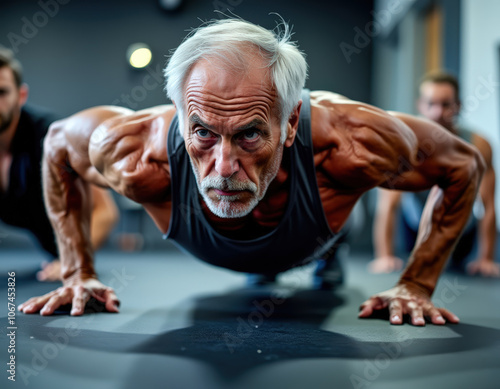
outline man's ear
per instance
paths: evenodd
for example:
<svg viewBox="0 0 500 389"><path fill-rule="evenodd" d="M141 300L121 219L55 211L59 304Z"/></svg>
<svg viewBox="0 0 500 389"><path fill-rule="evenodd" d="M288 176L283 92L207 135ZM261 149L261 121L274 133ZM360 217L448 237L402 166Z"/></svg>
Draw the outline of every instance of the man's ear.
<svg viewBox="0 0 500 389"><path fill-rule="evenodd" d="M286 148L287 147L290 147L293 143L297 132L299 121L300 112L302 104L302 100L301 99L293 110L289 118L287 125L287 136L284 144Z"/></svg>
<svg viewBox="0 0 500 389"><path fill-rule="evenodd" d="M21 85L19 89L19 105L20 107L24 106L28 98L29 93L29 89L28 85L24 83L24 84Z"/></svg>

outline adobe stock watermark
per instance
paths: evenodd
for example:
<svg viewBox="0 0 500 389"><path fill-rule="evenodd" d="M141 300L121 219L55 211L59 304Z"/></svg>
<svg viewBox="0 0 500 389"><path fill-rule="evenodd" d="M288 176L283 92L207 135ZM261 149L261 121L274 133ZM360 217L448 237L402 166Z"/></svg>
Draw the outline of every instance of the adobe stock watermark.
<svg viewBox="0 0 500 389"><path fill-rule="evenodd" d="M460 115L465 118L478 109L480 105L480 103L487 100L493 96L500 85L499 81L494 79L492 74L489 74L486 78L482 76L479 76L473 90L473 94L468 95L463 99L462 104L461 111Z"/></svg>
<svg viewBox="0 0 500 389"><path fill-rule="evenodd" d="M18 368L18 374L21 378L25 386L29 385L32 378L37 376L49 366L50 362L56 359L60 354L70 343L72 338L76 337L82 332L82 326L95 320L95 315L88 315L92 313L99 313L105 311L104 305L92 299L86 304L85 315L75 318L65 323L64 328L54 329L58 332L48 332L47 336L50 341L39 347L33 347L30 351L31 360L28 367L24 361ZM136 276L130 275L126 273L126 269L122 268L120 272L116 269L111 270L112 277L105 284L113 288L117 294L129 286L130 282L135 280Z"/></svg>
<svg viewBox="0 0 500 389"><path fill-rule="evenodd" d="M427 327L413 327L411 333L403 329L395 334L396 338L394 342L380 342L379 345L382 351L372 359L365 359L362 371L358 374L350 374L350 381L354 389L367 388L385 371L392 365L392 362L400 357L405 349L419 339L414 336L424 332ZM438 298L432 298L433 304L437 307L448 307L468 289L468 286L460 284L458 278L455 277L453 281L446 279L443 281L444 286L440 290Z"/></svg>
<svg viewBox="0 0 500 389"><path fill-rule="evenodd" d="M358 374L352 373L349 377L352 387L355 389L367 388L385 371L391 366L393 361L399 358L405 349L409 347L415 340L414 336L419 334L425 331L425 327L421 327L417 328L413 328L411 332L403 330L395 334L395 338L394 342L380 342L379 345L382 351L372 359L365 359L362 371Z"/></svg>
<svg viewBox="0 0 500 389"><path fill-rule="evenodd" d="M421 140L416 156L411 159L405 156L401 155L398 156L398 166L396 172L385 171L384 174L385 180L389 189L396 189L398 184L400 184L405 181L404 173L410 172L415 170L425 162L429 158L435 154L438 146L446 140L448 135L445 130L442 131L432 131L429 137Z"/></svg>
<svg viewBox="0 0 500 389"><path fill-rule="evenodd" d="M139 103L145 100L150 92L163 85L163 69L158 63L155 68L150 67L146 67L147 74L143 77L141 84L133 87L129 93L122 93L119 98L112 101L111 105L121 105L131 109L138 109Z"/></svg>
<svg viewBox="0 0 500 389"><path fill-rule="evenodd" d="M226 331L223 336L226 346L231 354L234 354L235 348L243 343L252 336L264 322L264 320L270 318L275 311L277 306L281 305L286 300L277 289L271 291L269 298L262 301L256 299L252 301L252 305L256 308L245 317L238 316L236 320L238 324L235 333L233 333Z"/></svg>
<svg viewBox="0 0 500 389"><path fill-rule="evenodd" d="M7 38L10 44L11 49L17 54L19 51L21 45L26 45L34 38L38 35L39 31L47 25L51 19L55 17L59 12L61 7L59 6L68 4L71 0L41 0L37 3L40 9L41 10L35 12L31 17L22 16L21 20L22 24L18 32L10 32L7 34Z"/></svg>
<svg viewBox="0 0 500 389"><path fill-rule="evenodd" d="M352 60L352 56L356 54L360 54L364 48L368 46L374 37L378 36L386 26L388 26L394 16L402 11L404 8L402 7L403 3L412 0L392 0L386 9L382 9L378 11L372 11L369 13L373 16L373 20L367 22L363 28L357 26L353 29L355 33L352 43L342 41L339 46L348 64L350 64Z"/></svg>

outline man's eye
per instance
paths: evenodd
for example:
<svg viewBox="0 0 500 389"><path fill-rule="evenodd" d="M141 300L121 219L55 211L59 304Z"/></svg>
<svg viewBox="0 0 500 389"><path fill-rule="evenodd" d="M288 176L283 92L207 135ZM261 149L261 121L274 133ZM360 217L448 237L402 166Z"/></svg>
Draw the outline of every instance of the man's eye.
<svg viewBox="0 0 500 389"><path fill-rule="evenodd" d="M260 132L256 130L247 130L243 135L243 139L249 141L250 141L254 140L258 138L260 134Z"/></svg>
<svg viewBox="0 0 500 389"><path fill-rule="evenodd" d="M201 138L209 138L211 135L210 131L209 131L205 129L200 129L196 131L196 135L200 137Z"/></svg>

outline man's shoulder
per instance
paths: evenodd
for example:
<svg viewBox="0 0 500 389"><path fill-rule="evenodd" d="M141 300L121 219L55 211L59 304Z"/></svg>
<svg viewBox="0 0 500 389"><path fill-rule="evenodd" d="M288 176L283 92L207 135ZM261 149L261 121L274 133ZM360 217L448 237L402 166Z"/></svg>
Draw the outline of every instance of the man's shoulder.
<svg viewBox="0 0 500 389"><path fill-rule="evenodd" d="M416 148L416 138L409 127L393 114L366 103L355 101L334 93L321 91L311 93L311 109L313 145L317 163L335 179L347 185L354 181L359 181L359 185L372 186L376 185L382 180L384 172L392 172L397 168L398 157L402 156L408 159Z"/></svg>
<svg viewBox="0 0 500 389"><path fill-rule="evenodd" d="M322 119L322 126L326 120L333 124L338 124L347 123L352 126L362 126L371 124L375 125L393 121L394 117L389 112L367 103L354 100L342 95L336 93L325 91L311 91L310 95L311 99L311 109L314 114L319 115Z"/></svg>
<svg viewBox="0 0 500 389"><path fill-rule="evenodd" d="M136 125L141 126L156 123L161 123L162 126L169 126L176 112L174 105L161 105L136 111L124 109L121 114L113 115L108 119L104 120L101 124L108 128ZM94 107L92 114L98 116L102 116L106 117L110 111L116 111L122 109L121 107L107 106L102 106L100 107Z"/></svg>
<svg viewBox="0 0 500 389"><path fill-rule="evenodd" d="M322 91L311 92L311 117L313 140L315 147L323 148L325 147L338 146L338 141L343 140L369 142L380 140L380 135L387 139L386 134L391 133L395 136L401 135L406 136L407 129L394 114L381 109L370 104L350 99L342 95L330 92Z"/></svg>

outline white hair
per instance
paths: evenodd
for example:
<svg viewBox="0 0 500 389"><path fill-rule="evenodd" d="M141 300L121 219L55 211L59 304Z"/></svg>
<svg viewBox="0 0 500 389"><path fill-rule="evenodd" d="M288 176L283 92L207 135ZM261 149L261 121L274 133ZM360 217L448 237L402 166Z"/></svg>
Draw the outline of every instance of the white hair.
<svg viewBox="0 0 500 389"><path fill-rule="evenodd" d="M223 64L233 69L245 66L244 61L248 56L248 44L253 45L265 61L265 65L270 71L272 80L278 96L278 107L281 120L281 144L285 141L287 134L287 121L301 98L301 92L307 76L307 64L303 54L298 48L295 42L291 41L291 30L288 24L283 21L277 27L277 31L271 31L262 27L240 19L225 19L211 22L192 31L172 55L165 70L167 96L176 104L179 120L179 127L182 135L184 129L183 125L184 101L183 95L185 79L190 70L200 59L215 58L222 60Z"/></svg>

